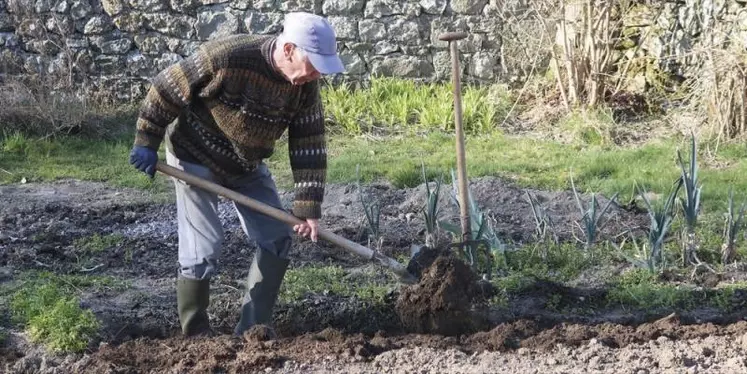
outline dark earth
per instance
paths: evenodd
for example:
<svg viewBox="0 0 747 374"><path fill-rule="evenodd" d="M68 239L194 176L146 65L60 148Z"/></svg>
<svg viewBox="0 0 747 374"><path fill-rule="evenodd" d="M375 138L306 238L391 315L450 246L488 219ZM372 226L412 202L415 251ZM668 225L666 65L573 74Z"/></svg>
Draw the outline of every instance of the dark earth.
<svg viewBox="0 0 747 374"><path fill-rule="evenodd" d="M566 301L599 297L598 276L583 278L571 285L539 283L505 310L492 309L487 302L492 292L462 261L443 251L444 237L439 252L423 270L418 284L393 286L382 304L372 304L359 298L325 294L306 295L302 299L278 305L274 320L280 338L270 341L259 327L243 337L230 336L236 321L244 281L255 246L242 233L230 202L222 201L220 208L226 231L221 271L212 284L210 317L218 337L186 339L179 336L174 286L177 269L175 207L170 194L120 188L92 182L62 181L50 184L23 184L0 187L0 282L11 282L27 270L44 270L62 274L111 276L129 282L127 288L105 287L82 291L82 306L91 309L102 323L102 331L85 354L55 355L29 342L23 332L5 322L10 335L0 350L0 368L10 373L230 373L281 370L288 372L338 371L363 372L424 372L387 356L388 352L431 351L450 352L457 364L462 356L488 352L521 353L522 348L549 354L559 347L584 347L591 343L615 350L660 339L687 340L723 336L735 341L747 332L739 310L730 315L704 312L667 316L657 316L613 310L591 315L555 312L544 307L551 296ZM478 178L471 183L475 199L494 222L497 234L507 243L515 245L531 241L535 226L526 190L498 178ZM385 236L383 252L391 257L409 254L412 245L424 243L421 208L426 188L398 189L382 184L368 186L382 204L381 229ZM364 216L355 185L330 185L325 200L323 225L338 234L367 246ZM292 267L319 264L339 265L352 273L364 269L386 270L327 243L297 240L292 250ZM581 216L571 191L552 192L530 190L547 209L561 241L581 236L575 223ZM614 203L607 224L601 234L603 238L645 226L647 217L643 211ZM104 251L83 257L74 243L93 234L119 234L124 239ZM442 216L458 224L456 211L446 190L442 197ZM288 205L292 195L284 191L282 199ZM395 365L376 369L364 365ZM611 269L598 269L601 277Z"/></svg>

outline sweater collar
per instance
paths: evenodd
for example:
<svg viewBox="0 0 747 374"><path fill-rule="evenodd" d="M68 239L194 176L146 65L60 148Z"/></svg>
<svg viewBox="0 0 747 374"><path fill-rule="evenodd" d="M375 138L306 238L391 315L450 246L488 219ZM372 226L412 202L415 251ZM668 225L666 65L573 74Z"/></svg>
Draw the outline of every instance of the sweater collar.
<svg viewBox="0 0 747 374"><path fill-rule="evenodd" d="M263 56L265 60L268 65L268 70L272 78L288 83L285 78L276 68L275 62L272 56L276 45L277 38L278 37L274 36L269 38L262 43L261 50Z"/></svg>

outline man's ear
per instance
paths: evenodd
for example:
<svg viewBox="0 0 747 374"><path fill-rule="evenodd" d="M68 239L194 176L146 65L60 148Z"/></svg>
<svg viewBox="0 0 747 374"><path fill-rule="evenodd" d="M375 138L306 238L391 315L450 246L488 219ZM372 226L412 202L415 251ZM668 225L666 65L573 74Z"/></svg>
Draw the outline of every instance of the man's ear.
<svg viewBox="0 0 747 374"><path fill-rule="evenodd" d="M294 44L290 43L284 43L283 46L283 54L286 59L286 60L291 61L293 57L293 55L295 48Z"/></svg>

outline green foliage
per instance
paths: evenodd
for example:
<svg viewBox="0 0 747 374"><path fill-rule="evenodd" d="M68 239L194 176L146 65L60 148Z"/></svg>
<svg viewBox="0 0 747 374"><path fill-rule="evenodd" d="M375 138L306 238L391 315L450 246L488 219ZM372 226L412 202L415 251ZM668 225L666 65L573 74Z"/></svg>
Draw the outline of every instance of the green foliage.
<svg viewBox="0 0 747 374"><path fill-rule="evenodd" d="M645 189L639 188L638 193L645 205L649 216L649 224L647 236L647 244L642 248L637 248L637 256L627 258L633 264L647 268L650 272L657 272L662 270L666 264L666 258L663 251L663 245L673 221L674 220L676 199L681 183L677 183L675 187L669 194L664 204L653 204L648 197ZM637 247L637 241L634 239L630 242Z"/></svg>
<svg viewBox="0 0 747 374"><path fill-rule="evenodd" d="M103 235L96 233L93 235L76 239L73 244L75 247L80 249L87 253L92 254L100 253L109 248L119 245L125 238L120 234L113 234Z"/></svg>
<svg viewBox="0 0 747 374"><path fill-rule="evenodd" d="M330 121L334 124L333 128L348 134L357 135L372 132L397 132L454 131L453 95L450 83L439 83L421 84L413 81L387 77L372 77L366 88L355 88L350 84L326 87L322 92L323 101ZM480 87L463 85L463 123L467 133L486 133L494 131L498 121L506 117L512 104L510 91L500 86Z"/></svg>
<svg viewBox="0 0 747 374"><path fill-rule="evenodd" d="M355 273L349 272L339 266L315 265L289 269L285 276L280 292L280 300L287 303L301 299L308 294L332 294L344 297L355 297L373 303L381 303L386 295L397 281L388 274L380 273L371 270Z"/></svg>
<svg viewBox="0 0 747 374"><path fill-rule="evenodd" d="M596 242L599 232L603 229L604 223L600 223L602 218L615 201L618 195L617 191L607 202L607 203L597 215L598 207L596 198L596 194L592 194L588 208L584 208L574 183L573 178L570 179L575 200L582 216L582 221L583 223L582 230L585 235L585 239L584 244L586 248L592 247Z"/></svg>
<svg viewBox="0 0 747 374"><path fill-rule="evenodd" d="M560 120L558 127L563 133L571 136L571 140L576 144L604 146L613 144L612 135L612 131L615 125L611 112L602 108L592 108L570 112Z"/></svg>
<svg viewBox="0 0 747 374"><path fill-rule="evenodd" d="M730 262L734 259L737 239L737 234L742 227L745 210L747 207L747 201L743 201L738 211L734 207L734 198L733 191L730 187L729 193L728 208L725 218L723 236L722 263L726 264Z"/></svg>
<svg viewBox="0 0 747 374"><path fill-rule="evenodd" d="M422 165L422 176L426 191L426 197L423 209L423 214L426 227L426 236L425 245L430 248L434 248L437 242L439 227L438 218L439 220L439 208L438 204L439 200L441 184L442 182L440 178L435 180L435 188L431 190L424 165Z"/></svg>
<svg viewBox="0 0 747 374"><path fill-rule="evenodd" d="M45 344L51 351L72 352L81 352L88 346L89 341L95 337L98 331L100 324L91 311L82 309L79 300L73 296L57 283L51 282L33 282L23 286L12 295L10 306L14 321L23 325L29 333L32 341Z"/></svg>
<svg viewBox="0 0 747 374"><path fill-rule="evenodd" d="M458 252L462 259L480 274L491 276L497 262L505 263L505 247L495 232L492 219L480 210L473 197L472 191L467 190L467 206L470 222L470 231L471 238L475 243L461 246ZM464 241L462 227L447 221L440 221L440 226L451 234L456 244ZM459 189L458 180L453 169L451 170L452 190L451 197L453 202L459 212L461 206L459 195ZM481 241L486 244L476 243Z"/></svg>
<svg viewBox="0 0 747 374"><path fill-rule="evenodd" d="M694 307L700 298L692 288L659 282L655 274L645 269L637 268L622 274L610 289L607 295L608 303L626 308L633 308L651 311L662 308L670 309L674 308L683 309Z"/></svg>
<svg viewBox="0 0 747 374"><path fill-rule="evenodd" d="M356 171L358 178L357 185L359 193L359 200L364 210L369 238L369 246L373 243L378 251L383 244L383 237L380 230L380 217L381 213L380 202L373 194L365 193L362 185L360 181L359 166Z"/></svg>
<svg viewBox="0 0 747 374"><path fill-rule="evenodd" d="M552 221L546 210L536 197L532 195L529 191L524 191L531 208L535 224L535 237L539 242L543 242L547 239L548 229L552 234L553 238L552 239L553 243L558 244L558 239L554 229ZM546 257L546 253L543 252L543 257Z"/></svg>
<svg viewBox="0 0 747 374"><path fill-rule="evenodd" d="M14 133L4 135L2 145L2 151L6 153L18 155L25 155L30 146L30 140L24 135L20 132L12 132Z"/></svg>
<svg viewBox="0 0 747 374"><path fill-rule="evenodd" d="M699 183L698 175L697 154L696 143L693 135L691 141L689 167L686 167L679 149L677 151L678 164L681 170L681 182L684 187L685 197L680 198L681 205L685 220L689 231L694 231L700 209L701 196L702 192L702 187Z"/></svg>
<svg viewBox="0 0 747 374"><path fill-rule="evenodd" d="M574 243L564 242L557 243L541 242L535 242L523 246L515 250L506 252L506 260L509 271L533 276L538 278L559 281L567 281L579 276L584 271L596 265L611 261L611 251L605 246L599 246L583 251Z"/></svg>

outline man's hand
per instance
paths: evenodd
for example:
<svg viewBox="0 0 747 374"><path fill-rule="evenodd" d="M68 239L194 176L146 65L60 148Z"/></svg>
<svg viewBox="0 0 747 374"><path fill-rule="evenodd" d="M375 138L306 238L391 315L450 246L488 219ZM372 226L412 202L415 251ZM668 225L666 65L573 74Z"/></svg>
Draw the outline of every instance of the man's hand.
<svg viewBox="0 0 747 374"><path fill-rule="evenodd" d="M318 219L306 219L305 223L295 225L293 228L295 232L304 237L310 237L313 242L317 242L318 236Z"/></svg>
<svg viewBox="0 0 747 374"><path fill-rule="evenodd" d="M156 170L155 170L158 159L157 152L153 150L146 147L140 146L134 146L131 151L130 156L130 163L138 169L153 178Z"/></svg>

